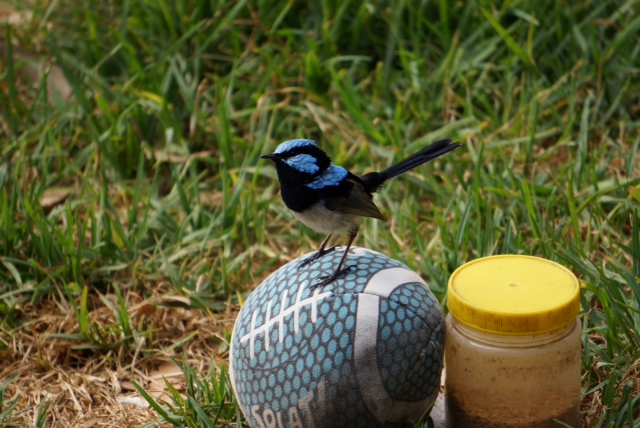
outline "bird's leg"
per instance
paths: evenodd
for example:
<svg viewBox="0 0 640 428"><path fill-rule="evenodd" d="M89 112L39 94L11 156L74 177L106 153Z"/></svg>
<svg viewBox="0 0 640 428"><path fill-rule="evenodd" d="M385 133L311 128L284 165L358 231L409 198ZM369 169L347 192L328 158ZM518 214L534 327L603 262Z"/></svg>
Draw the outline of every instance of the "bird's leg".
<svg viewBox="0 0 640 428"><path fill-rule="evenodd" d="M357 235L358 230L357 229L350 234L349 242L339 263L337 268L332 275L323 277L321 277L321 281L316 284L310 286L311 290L317 287L323 287L327 285L332 282L343 274L349 270L354 266L349 266L345 268L342 267L349 251L349 250Z"/></svg>
<svg viewBox="0 0 640 428"><path fill-rule="evenodd" d="M304 259L297 268L299 269L305 266L327 254L335 250L336 246L331 247L327 249L324 248L333 234L329 234L322 243L319 249L312 255Z"/></svg>

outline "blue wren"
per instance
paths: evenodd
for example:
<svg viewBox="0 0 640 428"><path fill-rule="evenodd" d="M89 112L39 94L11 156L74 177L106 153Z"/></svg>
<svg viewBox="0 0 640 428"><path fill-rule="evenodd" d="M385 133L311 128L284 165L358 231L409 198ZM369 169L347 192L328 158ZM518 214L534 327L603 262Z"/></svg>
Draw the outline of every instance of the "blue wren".
<svg viewBox="0 0 640 428"><path fill-rule="evenodd" d="M383 216L373 201L372 195L389 179L404 173L459 147L460 143L452 143L452 139L444 139L436 142L400 162L381 172L372 172L360 177L353 174L342 167L334 165L328 155L318 147L315 141L306 139L296 139L281 143L272 154L261 156L274 161L281 187L282 198L287 207L292 211L295 217L314 230L328 235L316 253L304 260L299 267L303 267L335 249L335 246L327 249L325 247L332 235L350 235L347 247L334 274L324 277L311 288L327 285L349 269L342 266L359 229L359 217L368 217L384 220Z"/></svg>

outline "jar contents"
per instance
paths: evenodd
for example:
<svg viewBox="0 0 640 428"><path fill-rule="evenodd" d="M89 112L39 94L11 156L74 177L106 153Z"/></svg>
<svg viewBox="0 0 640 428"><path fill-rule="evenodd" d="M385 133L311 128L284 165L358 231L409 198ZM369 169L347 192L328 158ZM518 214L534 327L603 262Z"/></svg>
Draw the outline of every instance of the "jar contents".
<svg viewBox="0 0 640 428"><path fill-rule="evenodd" d="M506 428L560 427L559 421L576 428L581 426L579 408L581 397L581 325L577 317L579 310L579 283L573 274L563 267L547 260L526 256L496 256L476 260L456 270L449 281L449 313L446 320L447 332L445 344L446 376L446 426L453 428L495 427Z"/></svg>

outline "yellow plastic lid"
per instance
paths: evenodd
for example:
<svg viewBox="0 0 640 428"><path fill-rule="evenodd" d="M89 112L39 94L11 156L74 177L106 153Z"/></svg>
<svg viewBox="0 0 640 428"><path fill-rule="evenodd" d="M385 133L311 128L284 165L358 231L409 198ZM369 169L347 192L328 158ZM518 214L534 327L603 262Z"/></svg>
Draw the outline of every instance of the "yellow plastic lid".
<svg viewBox="0 0 640 428"><path fill-rule="evenodd" d="M456 320L476 330L503 335L530 335L544 333L560 329L575 321L580 309L580 285L574 274L566 268L552 261L536 257L520 255L500 255L477 259L459 267L451 276L448 283L448 308Z"/></svg>

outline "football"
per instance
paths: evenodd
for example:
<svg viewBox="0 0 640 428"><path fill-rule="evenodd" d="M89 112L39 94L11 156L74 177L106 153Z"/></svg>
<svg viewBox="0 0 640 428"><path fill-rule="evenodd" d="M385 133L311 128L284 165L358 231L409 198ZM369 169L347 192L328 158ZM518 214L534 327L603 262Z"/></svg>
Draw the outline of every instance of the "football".
<svg viewBox="0 0 640 428"><path fill-rule="evenodd" d="M360 247L352 247L345 262L350 268L348 272L324 287L313 287L320 277L332 274L345 250L340 248L301 268L300 263L308 255L292 261L274 272L257 287L244 304L234 326L230 358L231 381L238 401L250 425L256 427L378 427L418 421L434 401L439 391L444 347L444 315L436 299L420 276L401 263L379 253Z"/></svg>

